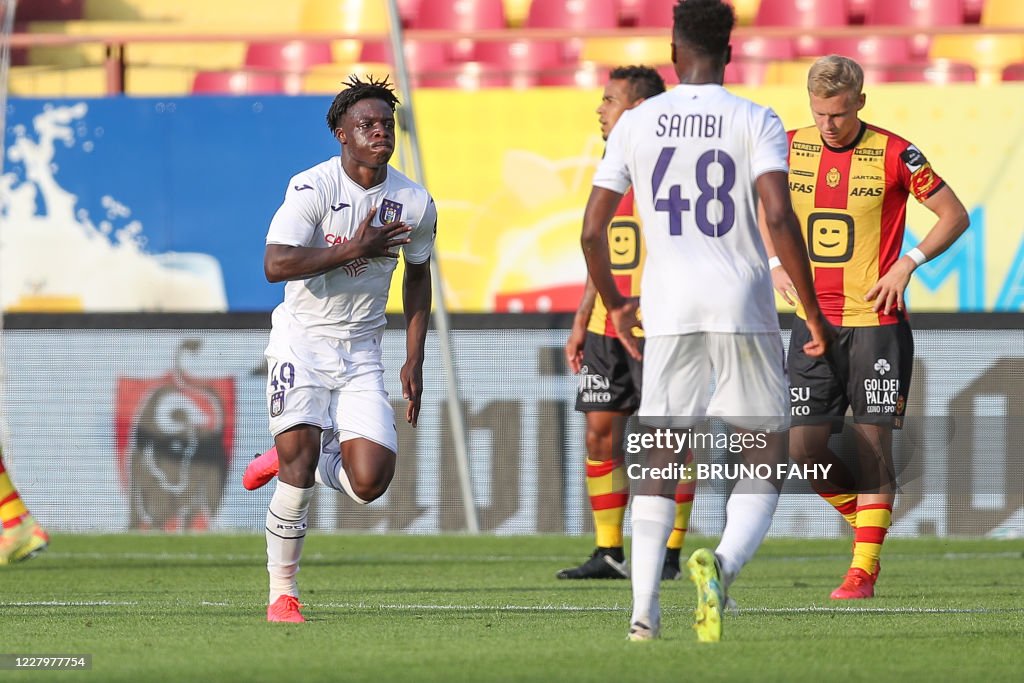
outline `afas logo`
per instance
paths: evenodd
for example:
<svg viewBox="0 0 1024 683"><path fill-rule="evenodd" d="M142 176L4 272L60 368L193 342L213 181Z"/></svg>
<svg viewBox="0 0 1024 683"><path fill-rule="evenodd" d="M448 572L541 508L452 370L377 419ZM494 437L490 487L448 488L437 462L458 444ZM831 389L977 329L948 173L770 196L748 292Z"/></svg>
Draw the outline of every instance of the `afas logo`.
<svg viewBox="0 0 1024 683"><path fill-rule="evenodd" d="M853 197L878 197L882 196L882 187L859 187L851 189L850 196Z"/></svg>
<svg viewBox="0 0 1024 683"><path fill-rule="evenodd" d="M808 193L814 193L814 185L805 183L790 181L789 186L791 192Z"/></svg>

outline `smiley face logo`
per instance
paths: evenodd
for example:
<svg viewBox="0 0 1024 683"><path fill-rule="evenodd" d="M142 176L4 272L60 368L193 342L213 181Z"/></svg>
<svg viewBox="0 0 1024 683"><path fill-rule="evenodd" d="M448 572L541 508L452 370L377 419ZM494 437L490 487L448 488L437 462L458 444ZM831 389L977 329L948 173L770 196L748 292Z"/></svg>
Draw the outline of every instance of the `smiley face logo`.
<svg viewBox="0 0 1024 683"><path fill-rule="evenodd" d="M810 214L807 224L807 240L809 256L811 261L822 263L842 263L850 260L853 254L854 244L854 225L852 217L843 214L827 212L819 212Z"/></svg>
<svg viewBox="0 0 1024 683"><path fill-rule="evenodd" d="M641 238L639 226L635 221L627 219L622 219L611 222L608 231L608 241L610 261L613 269L618 270L629 270L638 266L640 259L640 242Z"/></svg>

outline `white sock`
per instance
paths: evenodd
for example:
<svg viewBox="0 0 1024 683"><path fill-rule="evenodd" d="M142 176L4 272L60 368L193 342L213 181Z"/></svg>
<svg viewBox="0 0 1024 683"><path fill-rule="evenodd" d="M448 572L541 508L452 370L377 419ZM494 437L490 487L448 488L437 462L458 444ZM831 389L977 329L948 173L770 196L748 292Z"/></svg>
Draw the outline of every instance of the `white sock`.
<svg viewBox="0 0 1024 683"><path fill-rule="evenodd" d="M758 479L743 479L736 484L726 506L726 522L719 545L715 551L721 565L725 590L734 581L742 568L754 555L761 544L770 528L780 494L770 482Z"/></svg>
<svg viewBox="0 0 1024 683"><path fill-rule="evenodd" d="M660 623L659 591L666 544L674 524L675 504L673 499L659 496L633 496L631 517L632 521L631 577L633 597L633 611L630 624L640 621L657 630Z"/></svg>
<svg viewBox="0 0 1024 683"><path fill-rule="evenodd" d="M266 520L266 529L268 568L270 583L269 603L273 603L282 595L286 594L298 597L298 590L295 577L299 569L299 563L307 527L307 514L314 488L300 488L278 481L275 492L269 505Z"/></svg>
<svg viewBox="0 0 1024 683"><path fill-rule="evenodd" d="M344 468L340 451L330 448L326 448L321 452L315 476L316 483L330 487L335 490L343 492L356 502L366 506L370 501L364 500L355 494L347 473Z"/></svg>

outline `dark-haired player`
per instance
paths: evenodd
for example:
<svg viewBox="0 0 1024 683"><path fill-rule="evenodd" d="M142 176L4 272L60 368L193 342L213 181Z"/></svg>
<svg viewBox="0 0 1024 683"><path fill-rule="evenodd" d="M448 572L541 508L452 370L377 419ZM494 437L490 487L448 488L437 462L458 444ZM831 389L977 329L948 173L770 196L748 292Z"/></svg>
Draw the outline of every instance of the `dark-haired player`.
<svg viewBox="0 0 1024 683"><path fill-rule="evenodd" d="M268 363L267 397L270 429L275 439L274 470L279 462L278 483L266 516L266 534L270 590L267 621L302 622L296 579L314 482L319 481L365 504L384 494L394 474L397 450L395 417L384 386L380 346L389 287L400 251L406 260L403 297L407 326L407 359L400 373L409 424L416 425L420 406L425 339L431 302L430 257L436 229L436 208L427 190L388 165L395 148L395 108L398 102L387 81L350 79L327 113L327 125L341 146L341 154L292 177L267 234L264 267L269 282L286 281L284 302L274 310L269 344L265 353ZM321 443L341 444L339 448L321 448Z"/></svg>
<svg viewBox="0 0 1024 683"><path fill-rule="evenodd" d="M645 338L641 423L689 427L710 415L723 418L743 434L750 447L742 454L747 461L771 464L785 462L788 389L783 362L783 349L763 242L758 231L757 202L762 199L773 238L805 304L811 338L804 352L821 356L829 345L829 329L818 309L799 223L789 200L785 130L774 112L731 94L722 87L724 69L730 57L729 38L735 21L732 8L719 0L684 0L674 7L673 60L681 85L624 113L609 138L584 217L583 244L589 270L623 344L636 359L641 356L632 330L639 326L636 303L618 293L610 266L606 226L627 187L632 186L640 209L647 252L640 302ZM698 595L695 627L700 641L719 641L726 590L766 536L778 500L780 481L744 479L737 481L727 504L727 521L717 549L696 549L687 564ZM633 607L628 638L645 641L657 637L660 629L659 582L666 542L674 521L673 482L639 479L632 504L632 568ZM678 455L669 450L650 450L646 465L657 468L678 463ZM716 383L712 396L707 390L713 375Z"/></svg>
<svg viewBox="0 0 1024 683"><path fill-rule="evenodd" d="M581 566L561 570L556 576L561 579L624 579L629 577L623 549L623 523L629 495L623 448L624 422L639 406L643 366L626 352L608 318L605 307L589 277L564 350L570 370L579 375L576 409L586 415L586 488L592 510L597 548ZM613 270L620 293L627 297L638 297L643 266L644 246L631 190L623 198L608 228ZM664 81L655 69L643 66L620 66L611 71L597 110L602 136L605 141L622 113L665 91ZM675 491L676 511L674 529L668 540L662 579L674 579L680 576L679 554L684 542L693 500L694 481L681 481Z"/></svg>
<svg viewBox="0 0 1024 683"><path fill-rule="evenodd" d="M831 54L816 61L809 70L807 86L815 125L789 132L790 187L792 202L806 229L805 239L822 312L839 331L828 360L808 357L797 350L807 336L802 307L797 309L788 361L792 403L791 457L798 462L838 462L827 446L834 425L852 408L860 460L861 479L820 493L854 527L855 539L852 563L842 584L831 593L833 599L873 598L882 544L890 525L894 497L892 431L903 419L913 363L913 337L904 311L903 294L913 271L922 263L943 253L968 228L969 218L962 204L914 144L892 133L860 121L859 112L865 105L862 68L849 58ZM938 220L919 245L901 257L907 201L910 194L935 214ZM788 276L784 268L772 260L772 277L781 294L792 303ZM766 239L769 257L773 257L770 239Z"/></svg>

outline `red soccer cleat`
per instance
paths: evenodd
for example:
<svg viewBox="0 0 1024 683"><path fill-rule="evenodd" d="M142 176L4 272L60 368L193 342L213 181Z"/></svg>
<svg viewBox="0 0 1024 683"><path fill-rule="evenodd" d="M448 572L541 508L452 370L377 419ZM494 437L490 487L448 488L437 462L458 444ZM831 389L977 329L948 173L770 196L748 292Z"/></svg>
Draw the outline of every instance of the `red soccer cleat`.
<svg viewBox="0 0 1024 683"><path fill-rule="evenodd" d="M831 593L830 598L838 600L872 598L874 595L874 583L871 575L859 568L850 568L847 573L843 583Z"/></svg>
<svg viewBox="0 0 1024 683"><path fill-rule="evenodd" d="M262 487L277 475L279 471L279 460L276 447L272 447L264 453L255 457L246 468L242 478L242 486L248 490L255 490Z"/></svg>
<svg viewBox="0 0 1024 683"><path fill-rule="evenodd" d="M302 606L296 597L289 595L281 595L274 603L268 606L267 613L267 622L303 623L305 620L300 612Z"/></svg>

